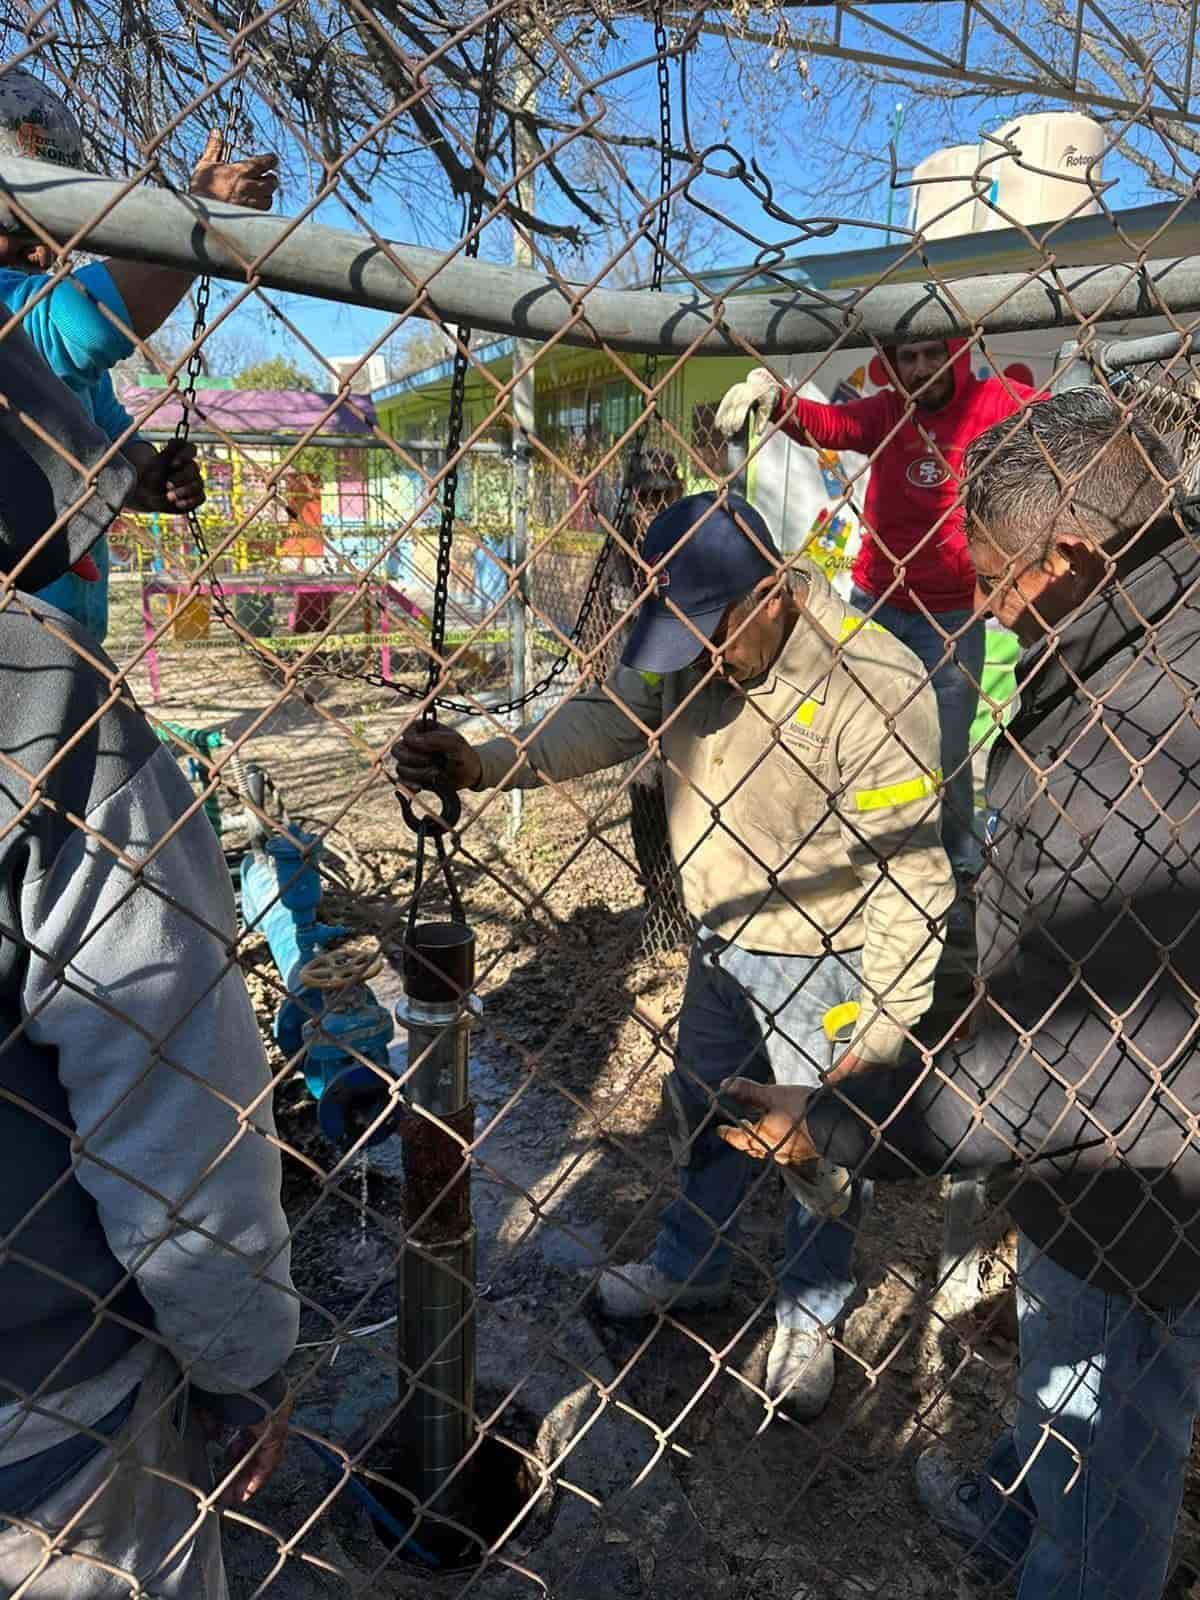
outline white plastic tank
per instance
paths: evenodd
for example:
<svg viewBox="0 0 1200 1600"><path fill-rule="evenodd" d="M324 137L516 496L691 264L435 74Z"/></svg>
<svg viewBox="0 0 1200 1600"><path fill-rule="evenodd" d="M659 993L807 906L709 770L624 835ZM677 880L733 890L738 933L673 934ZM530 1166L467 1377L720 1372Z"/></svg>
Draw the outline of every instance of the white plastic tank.
<svg viewBox="0 0 1200 1600"><path fill-rule="evenodd" d="M1005 124L994 137L1001 141L1010 140L1021 156L1019 161L1004 153L1000 144L982 140L977 157L989 179L987 198L978 202L976 227L982 231L1004 229L1016 223L1035 224L1092 214L1099 209L1092 187L1100 183L1105 137L1103 128L1088 116L1074 112L1028 114Z"/></svg>
<svg viewBox="0 0 1200 1600"><path fill-rule="evenodd" d="M913 169L909 226L927 239L933 240L970 234L978 225L976 193L979 186L986 187L986 176L978 186L973 180L980 163L980 147L974 143L941 148L925 159Z"/></svg>

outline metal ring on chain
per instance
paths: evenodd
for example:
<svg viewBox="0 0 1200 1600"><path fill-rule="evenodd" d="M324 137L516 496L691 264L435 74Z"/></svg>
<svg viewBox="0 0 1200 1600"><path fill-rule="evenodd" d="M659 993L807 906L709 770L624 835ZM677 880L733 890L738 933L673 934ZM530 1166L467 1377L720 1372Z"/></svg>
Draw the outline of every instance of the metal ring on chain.
<svg viewBox="0 0 1200 1600"><path fill-rule="evenodd" d="M434 790L441 802L442 808L440 817L416 814L411 797L402 793L398 796L402 816L407 826L415 833L435 832L442 833L453 830L461 819L462 805L460 794L448 785Z"/></svg>

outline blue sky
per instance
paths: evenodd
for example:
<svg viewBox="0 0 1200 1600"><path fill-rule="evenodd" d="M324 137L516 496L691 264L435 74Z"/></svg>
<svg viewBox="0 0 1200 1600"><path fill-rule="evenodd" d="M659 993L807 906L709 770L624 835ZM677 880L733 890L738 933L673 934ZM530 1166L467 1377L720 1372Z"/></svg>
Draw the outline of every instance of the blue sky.
<svg viewBox="0 0 1200 1600"><path fill-rule="evenodd" d="M757 120L747 113L746 79L720 83L718 66L729 59L723 41L704 40L691 73L693 134L697 142L727 139L758 160L782 204L808 219L851 212L858 220L842 221L831 236L796 245L796 254L881 245L888 200L886 153L897 101L907 101L898 147L900 162L910 166L944 143L977 138L981 128L994 129L1032 104L1008 95L938 108L891 87L839 89L836 64L813 58L804 97L800 78L789 57L772 74L751 75L752 94L762 86L780 109ZM378 313L302 297L274 298L294 323L324 354L341 355L361 352L389 328L392 319ZM708 176L697 186L715 208L765 241L778 241L794 230L771 220L741 182ZM385 237L443 244L454 219L436 219L424 206L415 211L394 195L383 195L369 214L371 222ZM647 133L656 126L653 72L648 66L607 90L619 125ZM867 155L867 192L851 202L830 200L827 189L834 148L852 142ZM1130 206L1150 197L1141 174L1118 156L1108 157L1104 176L1120 180L1108 200L1112 206ZM627 23L606 57L606 67L639 59L651 50L651 32L643 24ZM262 319L237 319L258 344L290 356L299 353L289 332ZM703 265L747 263L754 253L731 227ZM485 236L484 254L506 260L512 245L507 226L495 223ZM321 206L319 219L335 226L353 226L336 198ZM281 209L294 210L305 197L303 180L294 177ZM904 224L909 192L901 189L894 197L895 221ZM676 139L680 138L677 71L672 70ZM411 151L404 129L390 136ZM903 27L904 7L889 13Z"/></svg>

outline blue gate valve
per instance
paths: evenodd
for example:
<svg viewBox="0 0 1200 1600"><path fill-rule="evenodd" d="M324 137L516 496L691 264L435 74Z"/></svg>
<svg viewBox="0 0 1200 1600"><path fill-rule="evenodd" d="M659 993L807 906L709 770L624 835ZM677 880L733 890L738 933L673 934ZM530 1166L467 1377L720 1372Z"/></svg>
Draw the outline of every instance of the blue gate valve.
<svg viewBox="0 0 1200 1600"><path fill-rule="evenodd" d="M366 981L380 971L384 962L378 952L326 951L309 960L299 973L303 993L315 995L318 1013L303 1024L304 1072L307 1086L317 1103L318 1121L323 1133L335 1144L352 1143L394 1103L390 1087L397 1077L390 1065L388 1046L395 1030L391 1014L376 1001ZM367 1143L376 1144L394 1132L392 1116L373 1128Z"/></svg>

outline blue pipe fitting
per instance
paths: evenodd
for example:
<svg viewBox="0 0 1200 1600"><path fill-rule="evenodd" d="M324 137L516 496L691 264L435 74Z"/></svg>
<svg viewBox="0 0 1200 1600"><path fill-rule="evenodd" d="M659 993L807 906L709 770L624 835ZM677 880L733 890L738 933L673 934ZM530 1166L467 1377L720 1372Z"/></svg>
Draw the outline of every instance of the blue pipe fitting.
<svg viewBox="0 0 1200 1600"><path fill-rule="evenodd" d="M388 1047L395 1029L390 1013L377 1003L371 990L360 984L341 994L336 1006L305 1022L303 1028L305 1081L317 1104L318 1121L324 1134L335 1144L352 1142L387 1109L390 1101L389 1082L396 1076L390 1065ZM391 1117L373 1130L367 1144L377 1144L393 1132ZM363 1057L374 1065L366 1066L357 1056ZM320 991L307 991L316 995L320 1005Z"/></svg>
<svg viewBox="0 0 1200 1600"><path fill-rule="evenodd" d="M306 1084L317 1105L318 1122L325 1135L336 1144L352 1142L388 1108L391 1072L388 1049L394 1030L393 1019L364 982L331 991L305 985L300 978L306 964L331 942L345 936L350 930L317 922L316 915L323 889L319 869L322 842L314 835L292 826L286 833L272 837L243 858L241 866L242 906L245 927L262 932L289 994L278 1007L272 1035L289 1059L302 1054ZM369 1143L378 1143L393 1130L391 1117L371 1134Z"/></svg>
<svg viewBox="0 0 1200 1600"><path fill-rule="evenodd" d="M320 950L349 931L346 927L326 925L315 920L323 889L318 868L322 845L316 836L292 826L288 833L267 839L262 847L244 855L241 865L242 916L247 929L259 931L266 937L271 955L289 993L276 1012L272 1033L284 1054L291 1058L302 1048L304 1024L322 1011L322 993L299 985L300 969Z"/></svg>
<svg viewBox="0 0 1200 1600"><path fill-rule="evenodd" d="M289 834L270 837L261 848L244 856L241 869L243 916L248 929L261 931L267 939L273 959L288 989L292 990L300 968L315 950L314 946L305 957L301 951L301 938L311 945L321 893L321 882L317 864L320 858L321 845L315 836L293 828Z"/></svg>

